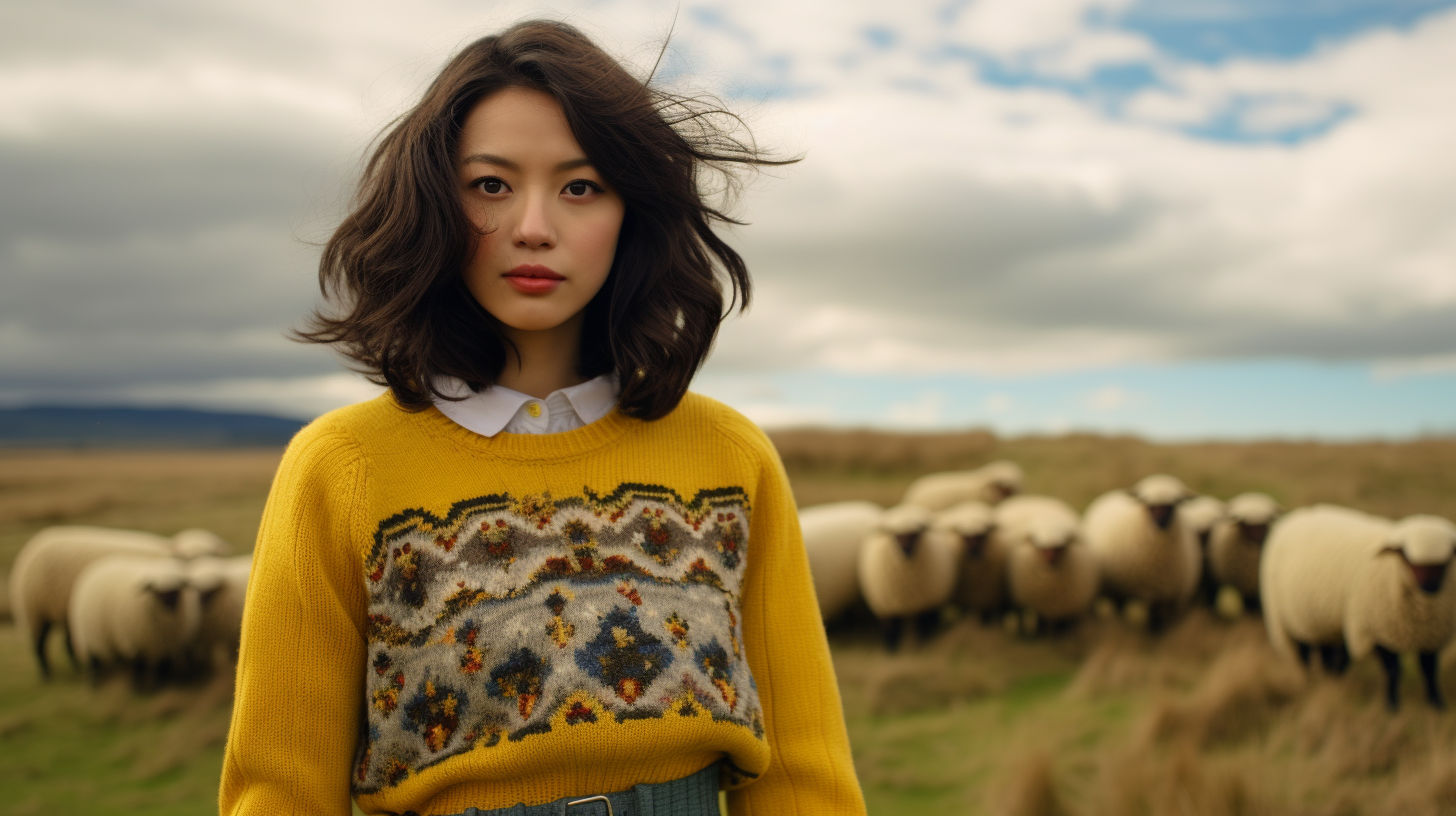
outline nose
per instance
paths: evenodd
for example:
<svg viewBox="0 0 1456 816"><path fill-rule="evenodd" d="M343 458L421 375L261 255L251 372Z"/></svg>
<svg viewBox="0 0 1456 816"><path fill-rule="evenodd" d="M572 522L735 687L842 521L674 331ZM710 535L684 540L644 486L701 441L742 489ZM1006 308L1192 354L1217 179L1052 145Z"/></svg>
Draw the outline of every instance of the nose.
<svg viewBox="0 0 1456 816"><path fill-rule="evenodd" d="M548 206L548 201L545 196L527 194L524 198L521 210L514 226L512 238L514 244L519 247L529 249L549 248L554 245L557 239L554 226Z"/></svg>

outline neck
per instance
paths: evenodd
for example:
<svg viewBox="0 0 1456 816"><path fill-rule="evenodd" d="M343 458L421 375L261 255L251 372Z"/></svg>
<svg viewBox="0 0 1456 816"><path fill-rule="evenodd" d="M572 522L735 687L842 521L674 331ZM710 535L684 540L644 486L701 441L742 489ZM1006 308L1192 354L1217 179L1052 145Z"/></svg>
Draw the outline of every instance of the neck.
<svg viewBox="0 0 1456 816"><path fill-rule="evenodd" d="M531 331L514 329L508 326L502 327L515 349L507 347L507 360L497 378L497 385L541 399L553 392L586 381L577 372L579 356L582 315L578 314L567 322L548 330Z"/></svg>

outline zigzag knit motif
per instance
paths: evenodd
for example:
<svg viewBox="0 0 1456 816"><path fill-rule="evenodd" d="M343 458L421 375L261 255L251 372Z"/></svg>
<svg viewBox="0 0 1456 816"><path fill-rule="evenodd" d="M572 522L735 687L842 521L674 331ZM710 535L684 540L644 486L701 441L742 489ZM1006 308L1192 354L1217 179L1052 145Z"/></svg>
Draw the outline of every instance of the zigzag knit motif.
<svg viewBox="0 0 1456 816"><path fill-rule="evenodd" d="M705 490L687 501L668 488L628 482L605 496L586 489L576 497L493 495L457 502L442 519L424 510L408 510L379 523L365 567L369 597L366 714L352 782L355 795L379 791L452 756L589 722L672 717L708 717L741 725L763 737L763 714L744 652L740 600L749 530L749 499L742 487Z"/></svg>

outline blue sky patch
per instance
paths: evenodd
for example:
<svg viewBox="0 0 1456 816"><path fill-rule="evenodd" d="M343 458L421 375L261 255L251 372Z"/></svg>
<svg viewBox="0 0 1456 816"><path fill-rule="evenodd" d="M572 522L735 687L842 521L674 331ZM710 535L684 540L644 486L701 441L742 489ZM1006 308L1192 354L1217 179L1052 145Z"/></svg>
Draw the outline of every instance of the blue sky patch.
<svg viewBox="0 0 1456 816"><path fill-rule="evenodd" d="M1164 440L1276 438L1406 438L1422 435L1456 433L1456 369L1403 377L1380 377L1369 364L1275 359L1143 364L1025 376L990 376L967 374L858 374L819 370L733 375L705 371L692 388L722 400L766 424L913 429L990 428L1001 434L1056 433L1079 431L1137 434Z"/></svg>
<svg viewBox="0 0 1456 816"><path fill-rule="evenodd" d="M1182 129L1187 135L1221 141L1254 144L1280 144L1293 146L1326 134L1341 122L1354 115L1356 109L1349 104L1306 99L1284 95L1236 96L1206 121Z"/></svg>
<svg viewBox="0 0 1456 816"><path fill-rule="evenodd" d="M1103 14L1093 18L1094 22L1111 24L1145 35L1162 51L1178 59L1206 64L1215 64L1242 57L1269 59L1299 59L1317 50L1320 46L1344 40L1376 28L1409 29L1424 19L1456 5L1456 0L1141 0L1115 19Z"/></svg>

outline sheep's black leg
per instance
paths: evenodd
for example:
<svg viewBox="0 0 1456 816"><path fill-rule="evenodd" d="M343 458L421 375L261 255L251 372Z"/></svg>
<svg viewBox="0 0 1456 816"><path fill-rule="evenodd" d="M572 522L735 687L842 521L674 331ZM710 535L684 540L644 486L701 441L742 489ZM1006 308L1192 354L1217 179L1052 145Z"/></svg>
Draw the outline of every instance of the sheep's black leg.
<svg viewBox="0 0 1456 816"><path fill-rule="evenodd" d="M1295 641L1299 662L1307 669L1310 665L1311 644L1301 641Z"/></svg>
<svg viewBox="0 0 1456 816"><path fill-rule="evenodd" d="M101 660L94 655L89 658L90 682L93 687L99 686L103 678L105 668Z"/></svg>
<svg viewBox="0 0 1456 816"><path fill-rule="evenodd" d="M1326 644L1319 647L1321 663L1328 673L1338 676L1343 674L1349 664L1349 654L1346 645L1342 643L1336 644Z"/></svg>
<svg viewBox="0 0 1456 816"><path fill-rule="evenodd" d="M141 657L137 657L132 660L131 666L132 672L132 682L133 690L137 693L145 693L148 689L150 672L145 658Z"/></svg>
<svg viewBox="0 0 1456 816"><path fill-rule="evenodd" d="M1434 651L1421 651L1419 655L1419 664L1425 681L1427 697L1432 707L1438 710L1445 710L1445 705L1440 689L1438 675L1439 666L1438 661L1438 653Z"/></svg>
<svg viewBox="0 0 1456 816"><path fill-rule="evenodd" d="M1375 651L1385 671L1387 678L1387 706L1393 712L1399 709L1399 690L1401 670L1399 654L1379 645L1375 645Z"/></svg>
<svg viewBox="0 0 1456 816"><path fill-rule="evenodd" d="M1169 616L1164 604L1160 603L1148 603L1147 629L1149 634L1156 635L1161 634L1166 624Z"/></svg>
<svg viewBox="0 0 1456 816"><path fill-rule="evenodd" d="M996 610L988 609L981 610L980 621L983 626L991 626L998 622L998 615Z"/></svg>
<svg viewBox="0 0 1456 816"><path fill-rule="evenodd" d="M46 654L46 640L51 624L47 621L41 621L35 637L34 648L41 676L45 681L50 679L51 673Z"/></svg>
<svg viewBox="0 0 1456 816"><path fill-rule="evenodd" d="M1260 614L1262 609L1260 597L1256 594L1248 595L1243 598L1245 611L1251 614Z"/></svg>
<svg viewBox="0 0 1456 816"><path fill-rule="evenodd" d="M896 652L900 644L904 620L900 617L890 617L885 620L883 626L883 642L888 652Z"/></svg>
<svg viewBox="0 0 1456 816"><path fill-rule="evenodd" d="M1212 575L1206 555L1204 556L1197 593L1197 602L1212 609L1216 607L1219 587Z"/></svg>
<svg viewBox="0 0 1456 816"><path fill-rule="evenodd" d="M937 631L941 622L941 614L939 609L933 609L918 614L915 619L915 624L918 637L923 642L928 641Z"/></svg>
<svg viewBox="0 0 1456 816"><path fill-rule="evenodd" d="M80 670L80 665L75 652L69 625L67 625L64 630L65 635L64 640L65 649L73 669Z"/></svg>

